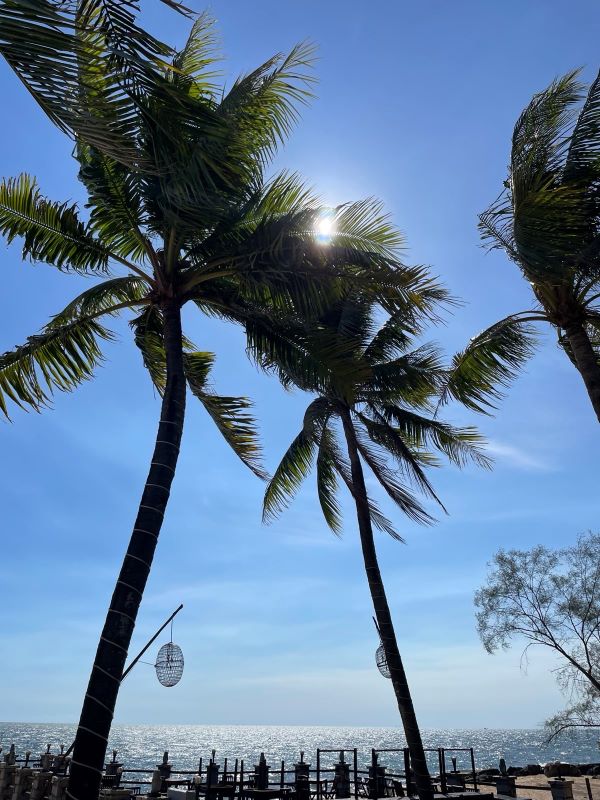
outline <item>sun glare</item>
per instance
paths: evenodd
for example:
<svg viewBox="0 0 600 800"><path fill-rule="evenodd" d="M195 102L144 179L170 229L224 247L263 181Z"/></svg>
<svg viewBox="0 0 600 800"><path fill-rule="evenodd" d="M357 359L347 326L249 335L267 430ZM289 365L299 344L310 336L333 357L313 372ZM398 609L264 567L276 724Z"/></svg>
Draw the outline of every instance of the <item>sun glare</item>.
<svg viewBox="0 0 600 800"><path fill-rule="evenodd" d="M317 241L321 244L328 244L330 243L335 232L335 216L331 213L322 214L317 221L316 232Z"/></svg>

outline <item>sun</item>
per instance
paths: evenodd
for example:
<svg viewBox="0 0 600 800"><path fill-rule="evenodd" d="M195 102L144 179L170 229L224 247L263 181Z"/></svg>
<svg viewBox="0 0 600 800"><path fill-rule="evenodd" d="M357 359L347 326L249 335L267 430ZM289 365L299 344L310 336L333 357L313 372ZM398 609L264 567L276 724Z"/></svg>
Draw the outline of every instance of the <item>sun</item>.
<svg viewBox="0 0 600 800"><path fill-rule="evenodd" d="M316 235L317 241L321 244L328 244L331 242L332 238L336 231L334 214L330 212L322 213L317 220L316 227Z"/></svg>

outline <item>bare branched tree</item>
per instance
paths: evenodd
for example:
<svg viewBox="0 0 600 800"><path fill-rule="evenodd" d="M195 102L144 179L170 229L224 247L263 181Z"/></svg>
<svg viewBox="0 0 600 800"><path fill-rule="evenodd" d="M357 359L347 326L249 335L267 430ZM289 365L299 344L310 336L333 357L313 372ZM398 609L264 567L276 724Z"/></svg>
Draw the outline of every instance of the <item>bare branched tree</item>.
<svg viewBox="0 0 600 800"><path fill-rule="evenodd" d="M487 651L492 653L499 648L508 648L512 640L519 637L528 641L525 650L536 644L550 648L561 656L561 662L555 673L560 688L569 698L569 706L547 721L546 725L551 739L565 730L582 727L600 727L600 534L589 532L580 536L574 546L552 551L539 545L528 551L499 550L493 558L486 585L475 593L479 634Z"/></svg>

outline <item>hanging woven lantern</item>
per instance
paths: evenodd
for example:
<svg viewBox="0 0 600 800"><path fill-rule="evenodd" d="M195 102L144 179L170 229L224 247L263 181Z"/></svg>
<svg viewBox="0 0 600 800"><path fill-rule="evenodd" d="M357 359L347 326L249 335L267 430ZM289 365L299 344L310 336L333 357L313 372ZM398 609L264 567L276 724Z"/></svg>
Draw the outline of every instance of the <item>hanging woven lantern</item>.
<svg viewBox="0 0 600 800"><path fill-rule="evenodd" d="M158 653L155 665L156 674L159 681L164 687L171 687L176 685L182 677L184 665L184 659L182 651L180 647L171 641L163 645L160 649Z"/></svg>
<svg viewBox="0 0 600 800"><path fill-rule="evenodd" d="M376 663L379 670L382 675L386 678L390 679L391 675L389 667L387 661L383 644L380 644L376 651Z"/></svg>

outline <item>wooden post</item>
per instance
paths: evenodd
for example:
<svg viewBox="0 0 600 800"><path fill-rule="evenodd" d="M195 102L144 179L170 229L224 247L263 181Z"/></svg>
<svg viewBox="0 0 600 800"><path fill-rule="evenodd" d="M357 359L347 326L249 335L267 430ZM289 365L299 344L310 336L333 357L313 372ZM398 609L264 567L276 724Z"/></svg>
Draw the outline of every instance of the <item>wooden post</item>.
<svg viewBox="0 0 600 800"><path fill-rule="evenodd" d="M354 779L354 794L355 800L358 798L358 767L357 752L357 748L353 748L353 757Z"/></svg>
<svg viewBox="0 0 600 800"><path fill-rule="evenodd" d="M473 783L473 791L477 791L478 787L477 782L474 753L474 750L471 746L470 751L470 755L472 771Z"/></svg>
<svg viewBox="0 0 600 800"><path fill-rule="evenodd" d="M590 781L588 777L586 777L585 780L586 785L587 793L589 800L593 800L592 794Z"/></svg>
<svg viewBox="0 0 600 800"><path fill-rule="evenodd" d="M317 778L317 790L316 794L317 800L321 800L321 793L320 770L320 748L317 748L317 764L316 768Z"/></svg>
<svg viewBox="0 0 600 800"><path fill-rule="evenodd" d="M445 770L445 763L444 748L438 748L438 756L440 779L440 787L443 794L447 794L447 788Z"/></svg>
<svg viewBox="0 0 600 800"><path fill-rule="evenodd" d="M374 748L372 748L372 773L371 777L370 786L369 796L377 800L378 796L377 783L378 785L377 766L377 756L376 752Z"/></svg>
<svg viewBox="0 0 600 800"><path fill-rule="evenodd" d="M284 768L285 770L284 760L282 760L281 763L280 784L280 788L284 788Z"/></svg>

